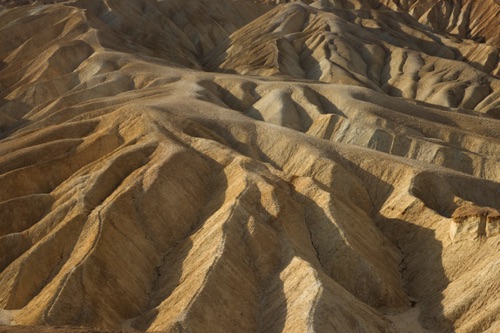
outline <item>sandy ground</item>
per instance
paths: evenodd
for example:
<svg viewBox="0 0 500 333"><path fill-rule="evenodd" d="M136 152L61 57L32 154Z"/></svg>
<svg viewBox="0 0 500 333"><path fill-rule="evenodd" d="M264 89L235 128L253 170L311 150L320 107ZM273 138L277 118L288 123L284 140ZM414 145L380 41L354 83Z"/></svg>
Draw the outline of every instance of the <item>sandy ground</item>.
<svg viewBox="0 0 500 333"><path fill-rule="evenodd" d="M71 327L60 327L38 326L8 326L11 324L15 310L8 310L0 309L0 332L31 333L31 332L44 333L53 333L51 332L64 333L66 332L71 333L108 333L121 332L119 331L107 330L95 329L91 328Z"/></svg>
<svg viewBox="0 0 500 333"><path fill-rule="evenodd" d="M0 332L28 333L34 332L41 333L64 333L68 332L69 333L110 333L121 332L119 331L105 330L88 328L70 327L59 327L37 326L0 326Z"/></svg>
<svg viewBox="0 0 500 333"><path fill-rule="evenodd" d="M387 318L392 321L396 330L400 333L429 333L434 332L423 328L418 319L420 313L420 309L416 306L411 308L407 311L399 314L386 315Z"/></svg>
<svg viewBox="0 0 500 333"><path fill-rule="evenodd" d="M11 323L14 312L15 311L0 309L0 325L8 325Z"/></svg>
<svg viewBox="0 0 500 333"><path fill-rule="evenodd" d="M11 322L12 315L11 311L0 309L0 329L0 333L4 332L25 333L31 332L48 333L113 333L121 331L110 330L103 330L90 328L70 327L26 326L1 326L2 325L7 325ZM400 314L386 315L387 318L392 321L394 328L400 333L431 333L433 332L422 327L418 319L420 311L419 307L414 307ZM122 331L130 331L131 329L129 325L124 325Z"/></svg>

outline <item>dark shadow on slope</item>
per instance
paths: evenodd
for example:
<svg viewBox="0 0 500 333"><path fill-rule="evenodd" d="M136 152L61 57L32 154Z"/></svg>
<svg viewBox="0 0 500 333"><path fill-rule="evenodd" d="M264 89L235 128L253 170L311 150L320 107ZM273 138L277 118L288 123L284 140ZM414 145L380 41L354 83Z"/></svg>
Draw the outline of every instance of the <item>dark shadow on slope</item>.
<svg viewBox="0 0 500 333"><path fill-rule="evenodd" d="M379 211L394 189L393 186L374 175L360 168L347 160L343 160L343 164L359 178L366 187L374 204L374 208L372 212L372 218L377 220L380 228L393 243L400 246L404 257L402 265L410 268L414 275L402 274L411 296L416 298L422 305L422 321L429 327L440 327L444 331L451 330L452 324L444 318L441 304L443 287L449 283L444 271L441 260L442 252L442 244L435 238L434 231L417 226L403 220L398 221L388 220L379 215ZM232 148L243 154L250 150L258 150L258 159L263 162L269 163L279 170L279 165L252 143L252 147L245 143L237 141L236 138L229 140L232 136L230 132L224 129L210 126L212 130L221 134ZM429 285L434 288L424 292L417 292L418 286L426 285L432 281ZM402 248L398 243L400 237L408 237L407 244ZM388 227L392 230L393 235L389 234ZM420 255L420 253L431 254L427 256ZM312 258L305 258L309 262ZM425 298L427 302L421 303ZM257 158L253 154L251 158ZM331 157L335 160L339 159Z"/></svg>
<svg viewBox="0 0 500 333"><path fill-rule="evenodd" d="M348 215L341 212L341 205L328 207L331 217L327 216L324 211L326 207L321 207L317 202L306 195L294 190L291 196L303 206L306 226L308 227L312 245L315 249L317 258L324 273L341 286L360 301L373 308L392 306L386 302L391 297L386 297L385 283L382 279L380 268L397 271L399 263L393 262L393 267L384 267L386 263L392 263L389 258L385 258L386 248L380 248L370 247L368 251L353 230L367 230L366 236L372 234L373 228L371 219L346 219ZM314 184L326 192L336 193L330 188L316 181ZM332 199L336 201L336 195L334 194ZM379 261L384 257L386 262ZM314 262L309 261L314 267ZM359 276L364 273L367 276ZM366 269L367 265L371 268Z"/></svg>
<svg viewBox="0 0 500 333"><path fill-rule="evenodd" d="M31 123L31 121L27 119L22 118L25 113L29 112L30 108L27 104L17 101L12 101L4 100L0 99L0 143L5 139L12 135L19 130L24 127ZM19 118L16 114L16 110L19 110L20 115Z"/></svg>
<svg viewBox="0 0 500 333"><path fill-rule="evenodd" d="M410 190L412 195L419 199L428 207L440 215L445 217L450 218L458 205L454 202L455 196L448 185L446 181L434 173L430 172L422 172L415 176L414 176Z"/></svg>
<svg viewBox="0 0 500 333"><path fill-rule="evenodd" d="M307 262L319 272L316 278L322 281L321 284L330 291L331 284L337 284L345 288L353 297L352 302L344 309L340 307L338 313L328 315L334 317L328 320L324 316L324 311L318 311L314 316L315 328L321 330L328 329L336 331L340 328L347 329L346 324L351 325L348 330L354 332L361 322L379 322L380 328L385 324L381 319L382 315L373 314L373 318L361 318L356 317L357 312L351 312L346 309L352 309L364 311L368 308L360 309L364 307L354 302L355 298L371 307L378 301L371 299L362 299L359 290L354 290L333 275L331 269L326 267L328 258L324 257L329 253L322 253L318 247L319 239L327 233L329 237L342 241L342 231L337 228L324 213L322 208L316 202L296 191L293 185L288 184L291 198L300 208L300 212L294 212L303 215L302 219L293 221L282 217L279 223L271 218L268 223L274 228L280 240L282 255L282 261L273 278L269 279L270 283L263 289L264 295L262 306L263 311L262 332L284 332L288 312L296 311L295 307L290 307L289 303L295 303L307 294L306 290L295 291L295 298L291 300L287 298L284 291L285 285L279 274L297 257ZM334 306L338 306L334 300L331 304L326 297L315 300L317 305L325 302ZM333 266L336 271L349 268L340 263ZM341 317L346 319L338 327L334 323ZM298 231L303 227L308 233L307 237ZM257 201L257 210L265 210ZM341 251L336 255L340 258L345 254ZM308 239L309 243L304 243L304 239ZM319 225L316 220L320 220ZM296 223L300 225L290 225ZM366 289L370 287L362 286ZM293 317L288 319L293 321Z"/></svg>
<svg viewBox="0 0 500 333"><path fill-rule="evenodd" d="M197 220L187 234L180 238L176 245L172 248L167 249L160 264L156 269L156 276L152 284L148 302L140 311L137 317L132 319L130 323L133 328L146 331L155 320L159 314L158 308L162 302L169 298L171 295L180 284L185 261L193 247L193 242L190 237L198 231L204 226L204 222L220 208L224 202L224 194L227 189L227 178L221 174L223 170L217 167L217 162L207 156L201 155L207 161L214 172L211 180L205 194L205 202ZM199 152L189 147L184 147L199 155ZM164 208L168 211L168 206ZM182 326L182 322L177 324Z"/></svg>
<svg viewBox="0 0 500 333"><path fill-rule="evenodd" d="M246 113L249 108L259 100L262 96L256 92L257 84L250 81L246 81L241 83L240 87L244 92L243 97L239 97L226 88L216 83L217 91L217 95L226 105L228 107L239 112Z"/></svg>
<svg viewBox="0 0 500 333"><path fill-rule="evenodd" d="M173 248L166 253L163 262L157 271L157 277L153 284L148 305L139 313L137 317L131 320L132 327L143 330L147 330L159 315L158 306L170 297L175 290L182 283L181 279L186 259L193 247L193 242L190 237L204 227L206 221L221 208L225 201L227 193L230 189L227 177L224 173L224 166L203 153L195 151L210 164L213 176L209 183L204 204L198 220L192 230ZM257 327L262 323L258 320L266 320L271 328L270 332L282 332L287 314L287 303L284 293L283 283L280 278L280 268L287 263L281 263L275 270L273 276L263 281L258 281L261 295L258 311L260 311L255 323ZM234 238L240 238L244 241L238 243L243 249L236 250L248 254L249 243L245 241L252 237L245 223L236 223L232 220L231 225L224 226L224 233L227 233L225 241L234 243ZM206 138L209 131L196 125L188 126L184 132L193 137ZM172 325L171 329L176 332L182 332L190 327L185 327L180 317L178 322L163 323L167 325ZM248 256L240 259L252 268L255 264L256 257ZM255 209L261 213L266 214L266 210L257 201ZM216 268L219 272L232 271L235 267ZM250 184L251 190L258 190L255 185ZM224 264L225 260L217 261L217 265ZM234 306L234 304L225 304L222 306ZM230 318L236 322L239 318ZM262 218L260 213L256 220ZM204 318L195 318L199 321ZM272 313L269 312L274 305Z"/></svg>
<svg viewBox="0 0 500 333"><path fill-rule="evenodd" d="M390 65L392 58L392 53L388 51L387 53L386 51L386 56L384 62L384 66L381 73L380 78L379 84L382 90L389 95L395 97L403 97L403 91L388 82L393 78L391 77L390 72L391 70Z"/></svg>
<svg viewBox="0 0 500 333"><path fill-rule="evenodd" d="M192 242L188 235L185 240L172 249L166 254L161 266L157 267L156 273L156 277L152 284L152 288L149 295L149 301L145 308L142 309L136 318L131 320L131 326L132 328L144 331L152 324L159 314L158 308L164 300L166 300L180 283L180 279L182 275L183 264L193 246Z"/></svg>
<svg viewBox="0 0 500 333"><path fill-rule="evenodd" d="M347 167L357 175L368 191L374 205L372 216L378 227L390 241L400 249L403 257L400 267L404 283L408 296L416 299L421 309L420 321L426 328L435 329L441 332L452 332L454 324L444 317L442 302L443 298L442 292L450 282L445 273L442 261L443 246L441 242L436 239L434 230L415 225L407 221L399 219L389 219L379 213L381 208L394 190L393 186L380 178L366 171L349 161L344 160Z"/></svg>
<svg viewBox="0 0 500 333"><path fill-rule="evenodd" d="M14 100L9 100L5 99L6 95L10 93L9 87L5 86L1 83L2 70L8 66L4 61L0 61L0 142L25 125L30 122L22 117L31 110L30 106L23 102Z"/></svg>
<svg viewBox="0 0 500 333"><path fill-rule="evenodd" d="M274 237L278 238L279 248L275 249L279 253L274 253L281 262L272 269L267 276L259 277L255 274L260 289L257 325L260 329L260 332L283 332L289 310L288 305L288 301L285 295L285 289L284 282L280 276L281 272L286 268L293 258L292 251L286 248L290 246L281 223L277 222L277 218L271 215L261 203L263 197L262 193L256 185L252 183L249 186L249 192L253 190L260 199L253 202L255 210L258 214L254 218L256 223L264 224L260 227L258 227L261 231L274 232ZM253 237L249 231L250 227L241 225L240 228L243 235L241 246L245 247L245 252L248 258L241 258L241 260L248 260L250 266L255 272L262 269L257 266L259 264L262 256L272 256L273 253L260 252L254 247L259 247L259 240L253 241L249 241Z"/></svg>
<svg viewBox="0 0 500 333"><path fill-rule="evenodd" d="M442 262L443 248L442 243L436 239L434 230L421 227L400 219L392 219L379 215L375 218L381 231L402 251L403 259L399 266L407 295L412 299L412 306L417 305L420 309L419 320L425 328L439 332L453 332L453 323L444 317L444 311L442 303L444 297L442 293L450 282L445 273Z"/></svg>
<svg viewBox="0 0 500 333"><path fill-rule="evenodd" d="M500 184L494 181L483 179L474 178L470 176L457 174L439 175L432 172L424 171L415 176L412 181L411 190L411 194L421 200L425 205L433 210L438 214L445 217L450 218L458 205L455 201L459 198L473 203L477 205L482 206L500 209Z"/></svg>
<svg viewBox="0 0 500 333"><path fill-rule="evenodd" d="M492 108L486 111L486 114L491 117L495 119L496 119L500 120L500 107L494 107L496 108Z"/></svg>
<svg viewBox="0 0 500 333"><path fill-rule="evenodd" d="M394 189L392 185L371 174L351 165L351 170L356 169L355 173L364 184L372 195L372 199L376 204L372 218L377 221L381 230L401 251L403 255L403 262L399 265L408 296L417 300L423 312L419 319L426 328L437 329L441 332L451 332L454 325L444 317L441 303L443 299L442 292L449 282L444 270L442 262L442 254L443 250L441 242L436 239L434 231L413 224L407 221L401 220L386 219L378 213L383 204ZM311 209L316 207L315 211L321 211L321 207L311 200L294 191L295 197L310 205ZM311 233L311 245L317 250L315 246L315 236ZM316 252L318 261L324 266L320 253ZM262 152L265 163L272 160ZM322 213L320 219L329 220L327 216ZM323 266L322 268L329 276L333 278ZM310 262L312 258L303 258ZM337 281L341 286L343 281ZM358 298L362 301L367 301L366 299ZM381 306L374 301L375 306ZM354 291L350 291L356 298ZM399 239L404 237L404 242ZM391 229L390 233L385 229ZM312 225L308 223L308 228Z"/></svg>
<svg viewBox="0 0 500 333"><path fill-rule="evenodd" d="M471 176L456 174L451 174L444 177L450 186L451 190L456 196L481 206L492 207L490 208L500 209L500 186L499 182L485 179L472 178Z"/></svg>
<svg viewBox="0 0 500 333"><path fill-rule="evenodd" d="M316 93L315 96L317 99L319 103L318 108L319 106L320 110L327 114L335 114L341 116L345 118L348 118L345 113L340 110L335 104L326 97L319 93Z"/></svg>
<svg viewBox="0 0 500 333"><path fill-rule="evenodd" d="M444 270L442 262L442 254L443 250L442 243L436 239L434 230L415 225L405 220L388 219L378 213L381 208L394 189L392 185L382 180L378 177L362 169L348 161L344 160L349 169L354 172L366 187L374 204L373 218L381 230L402 252L403 258L400 268L408 295L418 300L422 310L421 321L426 328L437 329L441 332L452 332L453 324L444 317L441 302L443 298L442 292L449 282ZM452 204L452 197L448 195L448 201Z"/></svg>

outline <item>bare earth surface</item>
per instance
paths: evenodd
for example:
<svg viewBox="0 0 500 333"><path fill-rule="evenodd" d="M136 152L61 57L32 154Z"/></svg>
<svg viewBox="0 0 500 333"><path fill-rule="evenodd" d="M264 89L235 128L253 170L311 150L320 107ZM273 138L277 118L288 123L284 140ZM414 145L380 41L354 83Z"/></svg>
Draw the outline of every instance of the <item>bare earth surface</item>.
<svg viewBox="0 0 500 333"><path fill-rule="evenodd" d="M68 1L0 1L0 326L0 332L111 332L125 330L176 332L433 332L500 332L500 6L497 1L376 0L274 1L228 0L72 0Z"/></svg>
<svg viewBox="0 0 500 333"><path fill-rule="evenodd" d="M0 332L5 333L29 333L33 332L42 333L117 333L122 331L114 330L106 330L87 328L60 327L40 326L11 326L7 327L5 326L1 327L0 325Z"/></svg>

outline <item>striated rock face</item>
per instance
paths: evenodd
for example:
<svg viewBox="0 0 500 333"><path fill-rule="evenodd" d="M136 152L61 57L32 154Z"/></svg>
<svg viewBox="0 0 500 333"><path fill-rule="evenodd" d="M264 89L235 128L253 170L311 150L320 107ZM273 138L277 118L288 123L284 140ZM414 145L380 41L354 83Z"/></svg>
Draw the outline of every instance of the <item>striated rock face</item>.
<svg viewBox="0 0 500 333"><path fill-rule="evenodd" d="M453 214L453 222L450 231L450 236L453 241L457 241L470 238L475 239L483 237L493 237L499 234L500 220L500 213L496 210L483 207L469 206L460 206Z"/></svg>
<svg viewBox="0 0 500 333"><path fill-rule="evenodd" d="M169 0L80 0L74 1L0 2L0 325L90 326L97 329L184 332L396 332L497 332L500 328L500 119L499 6L496 1L395 1L353 0L331 1Z"/></svg>

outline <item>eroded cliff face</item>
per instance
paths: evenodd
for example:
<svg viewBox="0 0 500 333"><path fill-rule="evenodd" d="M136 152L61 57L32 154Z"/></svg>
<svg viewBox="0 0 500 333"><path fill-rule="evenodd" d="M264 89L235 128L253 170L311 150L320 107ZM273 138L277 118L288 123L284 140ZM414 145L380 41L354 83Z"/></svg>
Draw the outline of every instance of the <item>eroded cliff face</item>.
<svg viewBox="0 0 500 333"><path fill-rule="evenodd" d="M498 211L500 207L500 74L498 33L500 6L493 1L325 1L307 2L195 0L154 1L83 0L79 1L51 1L23 6L3 1L0 22L0 323L24 325L62 325L177 332L397 332L406 326L417 332L496 332L500 327Z"/></svg>

